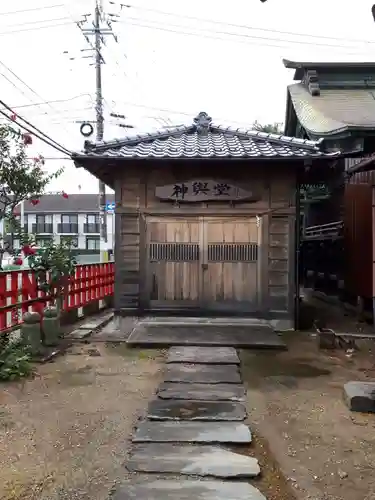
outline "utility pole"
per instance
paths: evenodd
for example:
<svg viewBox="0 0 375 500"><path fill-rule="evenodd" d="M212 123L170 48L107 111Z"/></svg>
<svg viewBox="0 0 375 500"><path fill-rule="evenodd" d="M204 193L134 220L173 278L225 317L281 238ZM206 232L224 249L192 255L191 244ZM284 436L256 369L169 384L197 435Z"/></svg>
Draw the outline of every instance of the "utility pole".
<svg viewBox="0 0 375 500"><path fill-rule="evenodd" d="M95 60L96 100L95 104L96 112L96 141L103 141L104 131L103 103L102 80L102 64L105 62L102 56L101 49L104 43L104 36L108 35L112 35L117 43L117 38L112 29L110 20L106 20L107 28L102 27L102 20L103 12L101 0L96 0L94 16L93 27L88 29L83 28L83 22L77 23L85 38L89 43L91 47L95 52ZM100 258L101 262L108 262L108 239L106 201L106 190L104 182L99 181L99 198L100 220ZM92 45L88 39L88 35L94 35L94 44ZM85 15L85 21L89 16Z"/></svg>
<svg viewBox="0 0 375 500"><path fill-rule="evenodd" d="M82 49L81 52L89 50L93 50L95 54L96 98L95 102L96 116L96 140L99 142L103 140L104 132L103 100L102 81L102 66L105 62L101 52L102 45L105 45L105 37L110 34L117 43L118 39L112 28L112 24L118 21L119 14L110 13L104 16L102 4L102 0L95 0L95 6L94 17L91 28L84 28L84 26L92 15L88 13L83 15L83 19L76 23L89 45L89 49ZM105 184L99 180L99 198L100 220L100 254L101 262L108 262L108 233L107 216L106 193ZM134 128L133 126L122 123L117 123L118 126L125 128ZM117 115L112 113L111 116L118 118L125 119L125 115ZM94 43L92 44L88 35L94 35ZM85 120L84 123L92 123ZM92 56L82 56L87 58Z"/></svg>
<svg viewBox="0 0 375 500"><path fill-rule="evenodd" d="M95 62L96 84L96 139L98 142L103 140L104 130L103 105L102 84L102 77L101 66L102 62L101 49L101 14L98 3L96 1L95 10L94 26L95 34ZM100 220L100 262L108 262L108 248L107 225L106 198L105 182L99 181L99 198Z"/></svg>

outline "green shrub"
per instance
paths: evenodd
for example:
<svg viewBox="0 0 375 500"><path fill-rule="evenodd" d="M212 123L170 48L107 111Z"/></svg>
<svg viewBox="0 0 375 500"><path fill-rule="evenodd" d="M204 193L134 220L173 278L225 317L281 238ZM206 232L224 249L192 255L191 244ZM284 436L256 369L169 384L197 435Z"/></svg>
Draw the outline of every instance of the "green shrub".
<svg viewBox="0 0 375 500"><path fill-rule="evenodd" d="M0 381L11 381L32 375L33 369L31 362L31 356L27 348L20 343L13 343L8 344L0 353Z"/></svg>

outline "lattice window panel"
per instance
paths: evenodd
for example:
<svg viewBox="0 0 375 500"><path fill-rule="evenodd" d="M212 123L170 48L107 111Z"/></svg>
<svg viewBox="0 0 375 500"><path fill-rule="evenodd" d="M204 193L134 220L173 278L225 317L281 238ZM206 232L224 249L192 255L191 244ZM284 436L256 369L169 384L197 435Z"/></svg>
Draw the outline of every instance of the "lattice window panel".
<svg viewBox="0 0 375 500"><path fill-rule="evenodd" d="M182 262L199 261L199 245L194 243L150 243L150 251L149 253L150 261L159 261Z"/></svg>
<svg viewBox="0 0 375 500"><path fill-rule="evenodd" d="M219 243L215 244L208 244L208 262L256 262L258 259L258 245L251 243Z"/></svg>

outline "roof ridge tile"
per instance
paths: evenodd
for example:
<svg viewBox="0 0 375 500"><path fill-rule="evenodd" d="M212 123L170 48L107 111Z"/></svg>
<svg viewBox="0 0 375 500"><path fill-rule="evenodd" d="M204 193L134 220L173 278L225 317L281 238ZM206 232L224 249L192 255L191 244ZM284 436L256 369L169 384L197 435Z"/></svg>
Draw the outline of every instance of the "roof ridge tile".
<svg viewBox="0 0 375 500"><path fill-rule="evenodd" d="M322 149L323 139L316 141L244 128L212 123L211 117L206 112L200 112L191 125L181 125L152 132L144 133L113 140L96 143L86 142L84 154L76 154L72 157L86 156L120 158L204 158L208 157L229 158L233 157L252 158L277 158L290 157L301 158L327 156L338 156L340 152L326 154Z"/></svg>

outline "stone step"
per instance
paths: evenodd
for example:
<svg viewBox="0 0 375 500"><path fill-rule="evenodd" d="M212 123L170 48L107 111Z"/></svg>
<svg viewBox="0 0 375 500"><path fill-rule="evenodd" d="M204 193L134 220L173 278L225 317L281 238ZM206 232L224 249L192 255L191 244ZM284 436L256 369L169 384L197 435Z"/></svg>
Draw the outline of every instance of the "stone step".
<svg viewBox="0 0 375 500"><path fill-rule="evenodd" d="M231 347L209 347L187 346L178 346L169 348L167 363L193 363L200 364L198 363L209 364L241 364L235 348Z"/></svg>
<svg viewBox="0 0 375 500"><path fill-rule="evenodd" d="M174 421L143 421L140 424L133 438L132 442L155 442L196 443L207 443L211 444L220 443L243 444L250 444L252 439L250 430L245 424L236 422L196 422Z"/></svg>
<svg viewBox="0 0 375 500"><path fill-rule="evenodd" d="M215 365L170 363L166 367L164 377L165 382L203 383L209 384L222 383L241 383L241 377L237 365Z"/></svg>
<svg viewBox="0 0 375 500"><path fill-rule="evenodd" d="M167 382L161 384L157 392L159 398L167 400L171 399L176 400L192 400L215 401L237 401L241 402L245 401L246 390L242 384L228 384L220 383L216 384L186 383L181 383Z"/></svg>
<svg viewBox="0 0 375 500"><path fill-rule="evenodd" d="M111 496L111 500L267 500L260 491L253 486L249 484L238 482L237 483L220 481L178 480L159 479L155 480L151 479L144 480L140 479L131 479L121 483L116 489L115 493Z"/></svg>
<svg viewBox="0 0 375 500"><path fill-rule="evenodd" d="M148 408L147 419L152 420L183 420L194 421L198 420L203 421L243 421L247 415L245 406L239 402L224 401L214 402L210 401L166 400L157 399L150 402Z"/></svg>
<svg viewBox="0 0 375 500"><path fill-rule="evenodd" d="M248 325L237 325L229 326L209 324L203 325L170 325L146 325L138 324L127 339L127 345L135 347L143 347L164 348L168 346L183 346L232 347L250 349L254 348L259 349L286 349L287 347L280 336L268 325L264 324Z"/></svg>
<svg viewBox="0 0 375 500"><path fill-rule="evenodd" d="M138 444L134 446L126 465L127 469L131 472L154 473L162 474L166 473L197 476L207 476L221 478L249 478L259 476L260 470L257 458L255 458L239 454L218 446L197 446L157 443L153 444Z"/></svg>

